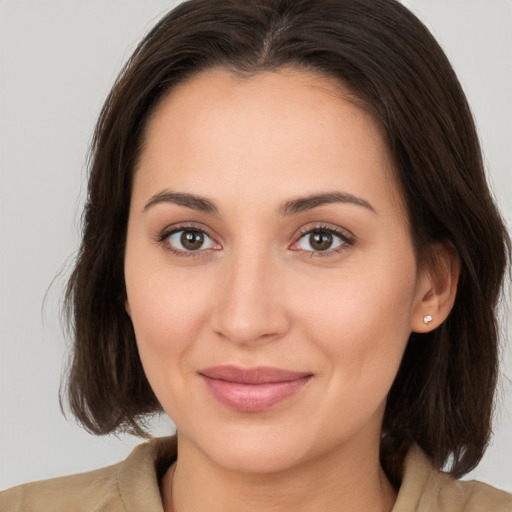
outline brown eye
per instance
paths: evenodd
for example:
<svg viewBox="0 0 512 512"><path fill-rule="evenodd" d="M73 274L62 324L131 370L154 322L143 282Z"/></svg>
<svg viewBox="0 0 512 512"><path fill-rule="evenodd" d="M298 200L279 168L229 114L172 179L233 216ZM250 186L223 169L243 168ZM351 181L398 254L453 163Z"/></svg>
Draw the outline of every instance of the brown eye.
<svg viewBox="0 0 512 512"><path fill-rule="evenodd" d="M348 244L351 245L350 239L342 234L332 229L326 228L321 229L313 229L303 234L299 240L294 246L296 250L313 253L329 253Z"/></svg>
<svg viewBox="0 0 512 512"><path fill-rule="evenodd" d="M208 249L218 249L221 247L213 241L206 233L198 229L180 229L164 237L162 240L165 240L165 244L169 246L173 250L179 253L199 252Z"/></svg>
<svg viewBox="0 0 512 512"><path fill-rule="evenodd" d="M309 235L309 244L313 250L318 251L323 251L327 250L331 248L333 242L333 238L332 234L328 233L318 232L314 232Z"/></svg>
<svg viewBox="0 0 512 512"><path fill-rule="evenodd" d="M180 238L181 243L184 249L192 251L197 250L201 248L204 242L204 237L203 233L196 231L183 231Z"/></svg>

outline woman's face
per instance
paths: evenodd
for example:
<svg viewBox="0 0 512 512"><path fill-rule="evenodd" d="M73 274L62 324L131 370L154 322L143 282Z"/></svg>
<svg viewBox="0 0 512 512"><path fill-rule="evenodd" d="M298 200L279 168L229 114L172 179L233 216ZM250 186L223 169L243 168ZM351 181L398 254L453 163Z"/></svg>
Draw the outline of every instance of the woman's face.
<svg viewBox="0 0 512 512"><path fill-rule="evenodd" d="M181 439L223 467L247 471L275 471L328 454L354 454L378 449L386 396L396 374L411 330L422 330L421 302L428 290L428 280L418 274L410 233L382 134L369 115L342 97L346 91L333 81L301 71L284 70L241 79L223 70L204 72L171 92L148 123L144 147L135 176L129 220L125 264L127 309L132 319L143 366L156 396L177 427Z"/></svg>

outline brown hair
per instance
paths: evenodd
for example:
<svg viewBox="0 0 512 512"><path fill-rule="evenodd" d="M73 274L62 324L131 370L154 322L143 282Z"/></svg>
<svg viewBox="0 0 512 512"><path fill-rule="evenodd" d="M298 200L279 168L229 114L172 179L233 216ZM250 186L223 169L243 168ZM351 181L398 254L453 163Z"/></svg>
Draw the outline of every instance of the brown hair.
<svg viewBox="0 0 512 512"><path fill-rule="evenodd" d="M100 115L93 140L88 195L83 220L83 239L76 265L67 287L66 301L74 338L74 349L67 390L71 410L87 429L99 435L122 429L144 435L144 417L161 409L145 376L138 354L133 328L124 306L126 297L123 269L125 241L133 171L140 151L145 124L158 103L172 87L203 70L221 66L237 73L248 74L291 66L333 76L345 84L383 127L409 214L412 235L419 262L425 261L434 242L451 243L461 259L461 274L455 306L446 322L429 334L412 334L387 402L381 446L381 460L391 480L398 484L405 451L415 442L441 467L452 457L452 473L459 477L473 468L482 457L490 435L494 391L496 386L498 343L496 308L510 248L509 238L486 185L479 143L467 101L451 66L437 42L417 18L395 0L189 0L170 12L148 33L125 66L108 97Z"/></svg>

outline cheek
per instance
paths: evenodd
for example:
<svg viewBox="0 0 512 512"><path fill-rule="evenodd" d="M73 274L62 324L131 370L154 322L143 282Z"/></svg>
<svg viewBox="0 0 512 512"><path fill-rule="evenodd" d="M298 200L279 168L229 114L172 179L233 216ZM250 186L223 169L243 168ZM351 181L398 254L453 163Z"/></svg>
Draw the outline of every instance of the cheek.
<svg viewBox="0 0 512 512"><path fill-rule="evenodd" d="M176 345L181 340L189 338L197 327L198 319L201 315L200 302L200 297L190 298L175 286L170 287L165 285L165 282L160 281L154 284L147 280L145 283L129 290L128 295L131 311L131 315L138 341L142 344L149 344L161 351Z"/></svg>
<svg viewBox="0 0 512 512"><path fill-rule="evenodd" d="M308 338L313 339L321 351L328 355L331 362L331 370L337 377L339 386L348 382L362 386L390 386L398 369L409 336L415 295L415 262L402 262L400 266L378 266L364 265L364 269L356 268L346 269L337 276L333 276L322 285L301 296L304 303L302 308L303 328L308 330Z"/></svg>
<svg viewBox="0 0 512 512"><path fill-rule="evenodd" d="M204 329L210 297L210 289L200 283L200 276L193 280L178 271L171 274L169 268L163 269L158 267L133 265L128 259L125 270L128 301L140 356L145 372L152 387L160 401L167 401L161 392L168 393L169 378L180 382L183 372L192 371L187 361L196 341L201 337L201 330Z"/></svg>

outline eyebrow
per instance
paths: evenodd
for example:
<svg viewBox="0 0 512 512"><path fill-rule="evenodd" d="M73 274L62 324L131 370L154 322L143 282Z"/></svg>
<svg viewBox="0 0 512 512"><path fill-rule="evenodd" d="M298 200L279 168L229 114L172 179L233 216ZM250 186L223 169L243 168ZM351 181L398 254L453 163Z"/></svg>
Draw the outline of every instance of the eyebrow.
<svg viewBox="0 0 512 512"><path fill-rule="evenodd" d="M376 214L377 212L369 202L361 198L348 193L336 191L337 192L320 193L297 198L284 203L279 209L280 215L287 216L300 213L327 204L338 203L351 204L365 208ZM144 211L160 203L170 203L200 211L209 214L215 215L219 213L219 209L214 202L204 197L193 194L164 190L152 196L148 202L144 207Z"/></svg>
<svg viewBox="0 0 512 512"><path fill-rule="evenodd" d="M281 214L286 216L303 212L326 204L337 203L351 204L365 208L374 213L377 214L377 212L369 202L361 198L348 193L336 191L338 192L332 192L316 194L297 198L283 204L280 210Z"/></svg>
<svg viewBox="0 0 512 512"><path fill-rule="evenodd" d="M194 194L175 192L165 190L152 196L144 208L145 211L154 206L161 203L171 203L207 213L210 214L218 214L219 210L215 203L208 199Z"/></svg>

